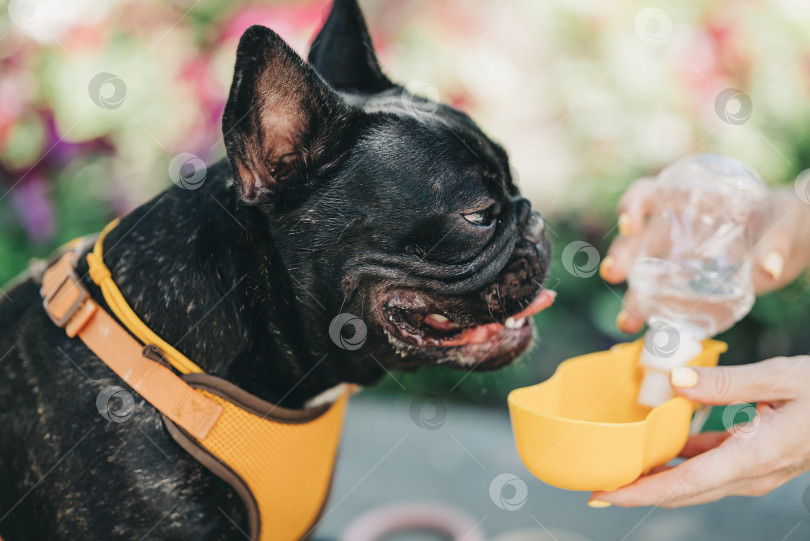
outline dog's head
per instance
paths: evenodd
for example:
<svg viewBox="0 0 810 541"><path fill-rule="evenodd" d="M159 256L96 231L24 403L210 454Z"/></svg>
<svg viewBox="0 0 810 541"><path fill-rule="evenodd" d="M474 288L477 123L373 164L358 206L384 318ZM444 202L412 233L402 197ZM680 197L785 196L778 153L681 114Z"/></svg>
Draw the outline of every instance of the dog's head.
<svg viewBox="0 0 810 541"><path fill-rule="evenodd" d="M289 315L299 318L312 354L325 352L341 371L362 384L385 368L407 368L439 363L479 369L498 368L519 356L531 344L533 329L529 317L550 304L554 297L542 285L548 271L549 253L542 220L513 183L505 150L485 136L468 116L448 106L413 96L407 89L391 82L381 71L356 0L338 0L312 46L307 64L270 29L255 26L245 31L238 48L234 79L223 121L226 146L241 203L261 209L299 303Z"/></svg>

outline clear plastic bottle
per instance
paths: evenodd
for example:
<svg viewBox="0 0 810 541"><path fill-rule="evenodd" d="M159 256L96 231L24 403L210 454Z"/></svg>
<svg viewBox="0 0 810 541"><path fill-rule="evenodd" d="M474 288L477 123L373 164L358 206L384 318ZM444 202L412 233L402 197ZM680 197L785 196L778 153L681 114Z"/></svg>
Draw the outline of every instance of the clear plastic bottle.
<svg viewBox="0 0 810 541"><path fill-rule="evenodd" d="M646 370L638 401L653 408L672 397L668 376L673 367L682 365L702 351L701 341L729 328L749 312L754 302L750 256L769 213L768 190L758 175L736 160L718 155L705 154L687 157L663 170L659 175L653 188L652 212L643 241L641 252L631 268L628 281L641 305L641 315L649 324L640 361Z"/></svg>

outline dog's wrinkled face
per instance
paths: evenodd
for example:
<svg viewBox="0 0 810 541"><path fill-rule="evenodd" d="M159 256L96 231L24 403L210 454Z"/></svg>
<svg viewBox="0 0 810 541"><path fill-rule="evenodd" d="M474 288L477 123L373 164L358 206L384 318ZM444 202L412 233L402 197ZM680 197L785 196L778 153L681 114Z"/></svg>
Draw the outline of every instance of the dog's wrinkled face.
<svg viewBox="0 0 810 541"><path fill-rule="evenodd" d="M542 287L548 269L549 251L541 218L520 195L512 180L505 151L485 136L468 116L447 106L423 102L389 80L379 69L362 16L354 0L338 0L312 47L308 65L267 28L251 27L239 44L234 81L223 122L227 150L242 202L262 209L300 305L296 308L314 354L322 351L358 382L380 367L407 368L439 363L479 369L498 368L519 356L531 343L533 331L529 317L552 303L553 295ZM333 318L342 313L356 314L366 325L345 325L345 341L328 338ZM351 334L368 332L362 347L354 349L362 337Z"/></svg>

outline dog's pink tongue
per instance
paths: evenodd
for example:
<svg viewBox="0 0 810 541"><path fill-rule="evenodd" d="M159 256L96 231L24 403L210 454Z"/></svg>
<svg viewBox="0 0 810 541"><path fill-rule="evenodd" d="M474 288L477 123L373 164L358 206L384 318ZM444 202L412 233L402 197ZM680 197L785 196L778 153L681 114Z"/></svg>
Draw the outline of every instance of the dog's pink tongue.
<svg viewBox="0 0 810 541"><path fill-rule="evenodd" d="M493 323L478 326L466 329L453 339L443 341L441 345L446 346L486 343L490 337L496 334L499 328L503 328L503 326L498 323Z"/></svg>
<svg viewBox="0 0 810 541"><path fill-rule="evenodd" d="M551 306L556 298L557 292L546 289L543 289L531 304L519 313L511 317L516 320L532 316Z"/></svg>
<svg viewBox="0 0 810 541"><path fill-rule="evenodd" d="M482 325L466 329L454 338L446 340L441 345L448 346L486 343L491 337L502 334L505 327L501 324L496 322ZM545 289L544 288L531 304L519 313L512 316L512 319L517 320L535 315L544 309L552 305L556 297L556 292Z"/></svg>

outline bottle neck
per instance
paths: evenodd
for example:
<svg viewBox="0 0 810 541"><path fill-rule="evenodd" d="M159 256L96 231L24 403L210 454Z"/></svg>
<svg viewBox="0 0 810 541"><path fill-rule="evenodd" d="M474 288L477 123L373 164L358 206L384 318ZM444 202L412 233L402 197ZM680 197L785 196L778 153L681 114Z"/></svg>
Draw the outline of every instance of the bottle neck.
<svg viewBox="0 0 810 541"><path fill-rule="evenodd" d="M644 371L644 375L639 392L638 400L640 404L650 407L659 406L674 396L669 380L670 371L676 367L685 365L703 351L701 340L706 337L699 327L680 325L660 319L652 318L649 324L649 328L643 339L643 345L639 361Z"/></svg>
<svg viewBox="0 0 810 541"><path fill-rule="evenodd" d="M684 365L702 351L702 340L708 337L702 328L682 322L673 322L659 318L651 318L648 329L643 338L643 347L640 362L643 366L669 371L674 367Z"/></svg>

